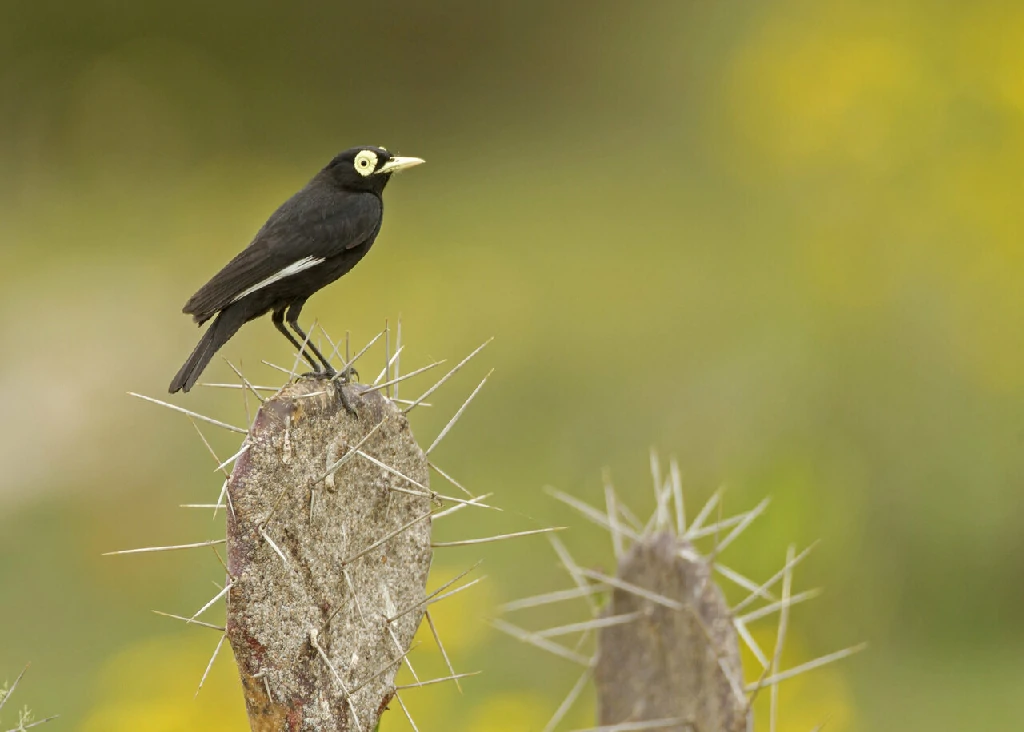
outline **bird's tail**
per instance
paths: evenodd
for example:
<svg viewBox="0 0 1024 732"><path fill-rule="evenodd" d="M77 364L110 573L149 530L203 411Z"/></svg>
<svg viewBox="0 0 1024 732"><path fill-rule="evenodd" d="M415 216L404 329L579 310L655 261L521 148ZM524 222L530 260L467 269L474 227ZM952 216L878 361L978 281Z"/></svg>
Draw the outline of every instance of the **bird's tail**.
<svg viewBox="0 0 1024 732"><path fill-rule="evenodd" d="M229 307L219 313L214 321L204 334L194 350L172 381L169 388L169 393L174 393L180 390L186 392L191 389L218 349L226 343L239 329L246 321L243 313L239 310Z"/></svg>

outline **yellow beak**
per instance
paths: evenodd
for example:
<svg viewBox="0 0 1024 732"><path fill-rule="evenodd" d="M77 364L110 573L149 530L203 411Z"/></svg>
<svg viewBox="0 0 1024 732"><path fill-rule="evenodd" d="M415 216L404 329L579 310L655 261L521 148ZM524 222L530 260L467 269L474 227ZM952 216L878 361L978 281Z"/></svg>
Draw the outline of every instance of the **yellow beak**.
<svg viewBox="0 0 1024 732"><path fill-rule="evenodd" d="M400 157L396 156L385 162L376 172L378 174L392 173L419 165L425 162L423 159L415 157Z"/></svg>

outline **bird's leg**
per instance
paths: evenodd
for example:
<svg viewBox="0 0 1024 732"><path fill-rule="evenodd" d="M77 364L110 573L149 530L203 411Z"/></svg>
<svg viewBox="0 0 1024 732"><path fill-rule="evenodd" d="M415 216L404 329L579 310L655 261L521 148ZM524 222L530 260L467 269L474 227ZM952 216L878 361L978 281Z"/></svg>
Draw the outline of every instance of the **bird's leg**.
<svg viewBox="0 0 1024 732"><path fill-rule="evenodd" d="M290 306L287 313L287 322L308 346L320 361L324 368L323 372L318 370L314 375L321 376L325 375L333 381L338 375L330 363L309 339L298 323L298 318L304 303L300 301ZM347 369L340 376L341 383L335 384L335 392L346 410L353 416L359 415L345 390L351 369ZM310 360L315 369L319 368Z"/></svg>
<svg viewBox="0 0 1024 732"><path fill-rule="evenodd" d="M306 360L315 370L319 370L319 365L306 351L303 347L303 343L297 340L292 333L284 325L285 309L275 310L272 314L272 321L276 327L301 354L304 360ZM303 338L305 341L305 334Z"/></svg>
<svg viewBox="0 0 1024 732"><path fill-rule="evenodd" d="M301 312L304 303L300 302L290 306L287 312L287 322L298 335L308 346L310 350L319 360L323 367L323 371L319 371L319 366L310 360L311 365L313 365L315 370L328 376L334 376L336 372L330 363L312 342L307 335L298 324L298 317Z"/></svg>

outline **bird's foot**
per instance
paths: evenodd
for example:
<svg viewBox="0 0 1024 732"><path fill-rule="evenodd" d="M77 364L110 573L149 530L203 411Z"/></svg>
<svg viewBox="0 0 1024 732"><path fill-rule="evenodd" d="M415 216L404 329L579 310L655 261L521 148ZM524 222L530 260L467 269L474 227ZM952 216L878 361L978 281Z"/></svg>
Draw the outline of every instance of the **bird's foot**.
<svg viewBox="0 0 1024 732"><path fill-rule="evenodd" d="M349 393L345 390L350 380L345 376L354 372L351 368L344 372L340 373L333 369L324 371L319 371L303 373L297 378L304 379L311 379L332 382L336 396L342 403L346 410L353 416L359 416Z"/></svg>
<svg viewBox="0 0 1024 732"><path fill-rule="evenodd" d="M298 378L305 379L332 380L337 376L337 372L333 369L323 370L308 372L301 374Z"/></svg>
<svg viewBox="0 0 1024 732"><path fill-rule="evenodd" d="M354 366L349 366L340 372L336 372L331 376L332 380L336 380L346 384L352 383L359 378L359 374Z"/></svg>

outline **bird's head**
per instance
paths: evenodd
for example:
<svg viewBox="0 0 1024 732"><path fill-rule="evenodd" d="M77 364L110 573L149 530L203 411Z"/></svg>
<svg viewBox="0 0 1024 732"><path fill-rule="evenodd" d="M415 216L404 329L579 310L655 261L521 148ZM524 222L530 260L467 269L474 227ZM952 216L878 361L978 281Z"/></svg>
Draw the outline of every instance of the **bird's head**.
<svg viewBox="0 0 1024 732"><path fill-rule="evenodd" d="M393 173L421 164L425 161L415 157L397 157L382 147L362 146L349 149L339 154L321 171L333 184L345 190L375 192L379 194L384 188Z"/></svg>

